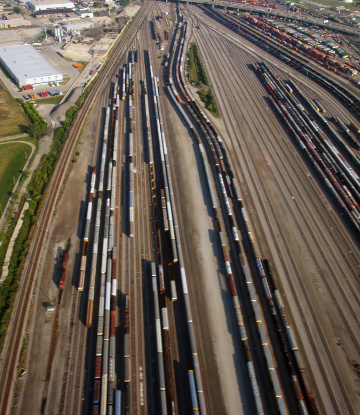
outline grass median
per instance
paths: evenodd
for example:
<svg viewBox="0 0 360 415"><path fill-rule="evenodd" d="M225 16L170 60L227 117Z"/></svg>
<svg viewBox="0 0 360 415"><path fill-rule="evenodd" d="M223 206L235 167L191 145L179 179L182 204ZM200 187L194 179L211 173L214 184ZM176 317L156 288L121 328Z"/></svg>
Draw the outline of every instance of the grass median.
<svg viewBox="0 0 360 415"><path fill-rule="evenodd" d="M209 85L209 83L204 66L203 65L197 45L193 42L192 42L189 49L188 56L188 61L187 66L189 83L194 86L201 89L197 91L198 94L202 102L204 102L206 109L216 117L220 119L220 114L218 110L215 98Z"/></svg>

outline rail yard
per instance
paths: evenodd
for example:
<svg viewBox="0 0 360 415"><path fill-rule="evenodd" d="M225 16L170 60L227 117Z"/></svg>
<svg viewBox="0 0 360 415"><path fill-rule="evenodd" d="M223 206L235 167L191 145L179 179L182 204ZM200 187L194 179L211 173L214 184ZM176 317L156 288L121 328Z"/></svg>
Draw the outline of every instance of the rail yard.
<svg viewBox="0 0 360 415"><path fill-rule="evenodd" d="M356 66L308 45L264 18L246 13L241 16L208 6L146 1L87 98L60 159L30 251L1 363L0 414L40 413L45 414L282 414L307 415L360 413L360 319L360 249L360 92ZM207 112L187 76L187 54L191 41L197 44L221 118ZM82 166L75 166L62 188L65 173L79 139L85 147ZM25 337L29 345L26 373L19 385L16 379L21 346ZM35 304L43 304L52 291L51 314L36 314Z"/></svg>

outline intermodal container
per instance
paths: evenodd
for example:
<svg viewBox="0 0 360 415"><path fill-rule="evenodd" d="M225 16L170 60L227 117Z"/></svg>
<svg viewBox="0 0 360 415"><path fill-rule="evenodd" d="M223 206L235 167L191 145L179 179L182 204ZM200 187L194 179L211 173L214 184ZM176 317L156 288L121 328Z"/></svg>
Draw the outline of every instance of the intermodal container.
<svg viewBox="0 0 360 415"><path fill-rule="evenodd" d="M177 297L176 284L175 280L172 280L170 281L171 287L172 300L173 302L177 300Z"/></svg>
<svg viewBox="0 0 360 415"><path fill-rule="evenodd" d="M275 393L276 398L282 398L282 394L280 390L278 382L277 383L276 373L275 371L271 371L270 374L271 374L272 382L274 387Z"/></svg>
<svg viewBox="0 0 360 415"><path fill-rule="evenodd" d="M163 330L169 330L168 315L167 309L168 308L164 307L162 309L162 318L163 326Z"/></svg>
<svg viewBox="0 0 360 415"><path fill-rule="evenodd" d="M101 374L102 358L101 356L96 356L95 365L95 379L99 379L101 378Z"/></svg>
<svg viewBox="0 0 360 415"><path fill-rule="evenodd" d="M96 379L94 382L94 393L93 402L94 404L98 404L100 401L100 379Z"/></svg>

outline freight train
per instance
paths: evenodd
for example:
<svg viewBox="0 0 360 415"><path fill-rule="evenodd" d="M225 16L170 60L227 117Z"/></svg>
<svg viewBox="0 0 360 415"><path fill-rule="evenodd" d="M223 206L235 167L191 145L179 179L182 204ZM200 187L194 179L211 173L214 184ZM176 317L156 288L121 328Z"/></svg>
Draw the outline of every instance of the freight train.
<svg viewBox="0 0 360 415"><path fill-rule="evenodd" d="M187 279L183 258L179 229L174 197L173 193L173 189L167 152L166 139L163 126L158 87L157 83L158 79L153 74L153 69L150 55L148 55L148 61L150 72L150 79L154 108L155 115L157 136L160 153L160 159L162 170L162 178L164 185L164 190L167 210L167 214L171 244L173 256L173 263L178 264L180 270L181 282L185 306L186 316L191 348L197 397L201 413L206 414L206 410L198 359L193 324L192 313L189 298Z"/></svg>
<svg viewBox="0 0 360 415"><path fill-rule="evenodd" d="M116 351L115 338L117 282L116 268L117 258L117 249L114 237L114 212L116 197L116 191L117 171L116 166L118 147L118 123L119 95L120 87L114 84L109 105L106 109L102 141L100 145L100 166L93 169L91 179L89 200L85 228L83 252L78 290L83 292L86 279L86 260L88 256L91 261L88 300L86 322L88 328L93 326L95 294L99 295L99 301L96 330L97 337L95 355L95 364L93 396L94 413L106 414L113 412L115 402L117 414L120 403L121 394L116 393L117 398L115 401L115 391L114 387L115 375L115 355ZM92 253L89 247L91 218L92 214L92 207L95 203L96 182L98 182L95 221L92 248ZM95 293L96 279L100 279L100 293ZM100 228L103 232L103 240L100 239ZM101 213L105 209L105 218ZM100 267L97 266L100 260Z"/></svg>
<svg viewBox="0 0 360 415"><path fill-rule="evenodd" d="M253 64L254 68L272 95L271 102L293 137L299 144L302 150L307 156L328 188L355 228L359 231L360 214L360 187L356 173L351 171L341 154L329 139L330 135L341 150L357 165L358 160L355 154L334 130L323 116L307 98L302 93L293 81L294 92L302 98L304 103L311 111L311 115L307 113L304 107L296 100L294 95L282 89L282 83L267 63L262 62L258 64ZM311 116L317 117L329 134L329 138L324 134ZM350 131L340 120L336 119L346 134L350 136ZM358 141L354 140L355 146Z"/></svg>
<svg viewBox="0 0 360 415"><path fill-rule="evenodd" d="M202 7L205 13L230 29L254 43L263 49L268 53L272 54L306 75L308 77L314 80L325 87L348 106L357 116L360 116L360 100L345 88L327 78L319 72L307 65L305 60L295 56L290 51L285 53L281 45L276 46L270 42L271 39L267 40L263 32L253 26L243 24L238 21L215 10L211 10ZM360 82L343 72L339 72L339 74L350 82L357 86L360 86ZM299 50L298 52L304 53L303 51Z"/></svg>
<svg viewBox="0 0 360 415"><path fill-rule="evenodd" d="M346 74L353 76L357 76L357 70L349 65L348 64L344 64L334 59L333 56L328 54L314 46L308 45L299 38L289 33L283 29L277 28L270 23L265 21L264 19L254 17L247 13L246 18L249 23L258 27L263 31L276 38L281 42L286 44L294 50L296 51L300 50L311 57L315 58L315 61L326 67L334 72L338 70Z"/></svg>

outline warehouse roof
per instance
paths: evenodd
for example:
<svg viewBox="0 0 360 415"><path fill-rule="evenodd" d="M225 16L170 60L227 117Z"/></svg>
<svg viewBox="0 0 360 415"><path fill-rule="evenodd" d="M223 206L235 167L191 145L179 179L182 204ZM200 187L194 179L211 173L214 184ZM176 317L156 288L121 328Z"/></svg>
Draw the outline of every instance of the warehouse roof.
<svg viewBox="0 0 360 415"><path fill-rule="evenodd" d="M0 47L0 57L15 76L19 79L45 77L59 74L59 71L53 66L31 45L16 45L14 46Z"/></svg>
<svg viewBox="0 0 360 415"><path fill-rule="evenodd" d="M69 0L31 0L26 3L32 8L36 10L49 9L49 8L53 9L60 8L71 8L71 10L75 6L73 2Z"/></svg>
<svg viewBox="0 0 360 415"><path fill-rule="evenodd" d="M54 6L60 5L58 6L64 7L63 4L73 3L72 4L74 7L74 3L70 0L31 0L27 2L34 4L35 5L50 5Z"/></svg>

